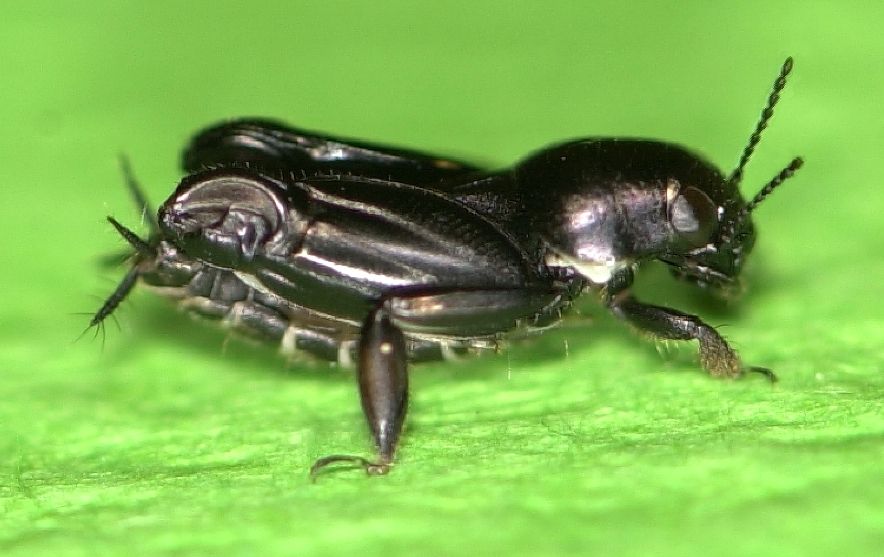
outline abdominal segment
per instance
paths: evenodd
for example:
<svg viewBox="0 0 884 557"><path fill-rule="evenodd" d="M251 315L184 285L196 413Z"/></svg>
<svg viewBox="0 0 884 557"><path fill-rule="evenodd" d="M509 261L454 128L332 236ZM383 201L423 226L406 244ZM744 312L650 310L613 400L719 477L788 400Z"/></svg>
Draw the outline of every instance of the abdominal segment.
<svg viewBox="0 0 884 557"><path fill-rule="evenodd" d="M180 308L195 316L220 323L223 327L237 334L271 343L277 343L282 354L291 358L306 357L331 362L350 367L355 361L361 323L325 315L290 303L265 289L254 287L260 284L251 277L242 277L239 272L204 266L192 278L188 284L178 287L148 287L167 297L177 300ZM434 338L423 335L409 335L406 331L406 346L409 360L416 362L458 358L470 352L497 348L497 340L491 337L473 338Z"/></svg>

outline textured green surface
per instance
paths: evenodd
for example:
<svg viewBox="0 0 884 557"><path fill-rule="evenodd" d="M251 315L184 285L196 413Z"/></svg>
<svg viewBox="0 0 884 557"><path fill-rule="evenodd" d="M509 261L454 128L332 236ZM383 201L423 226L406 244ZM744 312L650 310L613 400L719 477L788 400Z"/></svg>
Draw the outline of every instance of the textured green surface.
<svg viewBox="0 0 884 557"><path fill-rule="evenodd" d="M884 10L836 3L699 3L625 8L617 1L574 10L545 2L388 4L381 8L331 2L300 6L206 2L41 2L4 10L0 31L1 254L0 351L0 554L9 555L221 554L264 555L709 555L873 555L884 541L884 489L882 200ZM318 455L369 449L352 379L342 371L286 365L271 352L232 342L223 350L223 335L177 314L163 301L139 292L119 313L121 332L110 326L104 351L100 341L72 342L88 318L71 314L94 309L121 275L96 270L95 258L122 245L102 217L138 223L118 177L115 155L125 149L155 202L167 196L178 178L176 152L192 130L222 117L251 114L281 117L306 127L427 148L503 164L549 141L587 134L656 136L695 146L725 168L735 162L783 57L795 55L796 73L744 183L752 192L797 153L806 156L806 168L757 212L761 236L747 276L753 289L736 309L710 308L658 271L642 284L644 297L696 312L721 325L748 361L776 368L782 381L773 389L759 377L735 383L711 380L697 370L690 347L664 358L588 303L591 325L572 324L504 354L454 365L423 365L413 373L413 404L399 467L385 479L344 472L309 485L305 470Z"/></svg>

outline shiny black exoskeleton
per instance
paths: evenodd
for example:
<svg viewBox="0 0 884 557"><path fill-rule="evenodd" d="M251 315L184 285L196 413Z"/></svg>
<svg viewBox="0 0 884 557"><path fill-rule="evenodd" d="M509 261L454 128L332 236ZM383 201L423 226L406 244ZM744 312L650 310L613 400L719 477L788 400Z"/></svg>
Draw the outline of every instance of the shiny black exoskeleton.
<svg viewBox="0 0 884 557"><path fill-rule="evenodd" d="M699 341L701 365L712 375L736 378L748 370L774 375L764 368L747 368L718 332L696 316L638 301L630 292L634 270L644 261L656 259L667 263L676 275L718 292L732 291L756 237L750 215L759 203L803 164L797 157L747 203L738 190L743 170L768 122L793 64L787 59L736 170L727 177L701 157L677 145L649 140L598 138L573 141L544 149L503 171L487 171L462 162L418 152L328 137L261 120L241 120L221 124L197 134L185 150L183 164L187 176L150 221L151 235L144 241L114 220L109 220L136 250L130 272L91 321L98 326L139 281L171 297L196 314L217 319L236 330L279 342L285 354L306 353L344 363L356 362L363 408L379 453L376 460L337 455L318 460L311 472L337 461L356 462L372 473L385 473L392 465L407 406L407 362L492 347L509 332L539 330L556 322L577 295L593 291L614 314L656 338ZM147 206L127 167L126 177L140 207Z"/></svg>

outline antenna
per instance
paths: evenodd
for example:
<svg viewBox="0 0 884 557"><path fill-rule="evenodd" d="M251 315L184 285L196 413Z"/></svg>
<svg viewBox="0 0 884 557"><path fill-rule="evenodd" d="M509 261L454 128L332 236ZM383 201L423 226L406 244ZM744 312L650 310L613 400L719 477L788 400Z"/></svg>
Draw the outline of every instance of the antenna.
<svg viewBox="0 0 884 557"><path fill-rule="evenodd" d="M112 316L114 312L135 286L140 274L139 266L136 261L115 289L92 317L86 330L93 327L98 327L104 336L103 323L107 317ZM142 189L133 174L129 160L124 154L120 154L119 159L122 172L127 186L143 218L147 220L151 235L155 240L160 232L155 213L151 209ZM154 258L157 254L156 248L117 221L112 216L107 216L108 221L131 247L135 249L139 257Z"/></svg>
<svg viewBox="0 0 884 557"><path fill-rule="evenodd" d="M774 84L773 89L768 99L767 104L761 114L761 117L742 154L738 165L729 178L728 181L738 186L742 179L744 169L760 140L761 135L773 115L774 109L786 84L786 79L793 68L793 61L792 57L787 57L781 68L780 73Z"/></svg>
<svg viewBox="0 0 884 557"><path fill-rule="evenodd" d="M729 236L732 238L741 225L753 210L777 188L788 179L792 177L803 165L804 161L801 157L796 157L758 192L736 215L727 228Z"/></svg>
<svg viewBox="0 0 884 557"><path fill-rule="evenodd" d="M151 207L140 185L135 177L129 160L126 155L121 153L119 156L119 163L128 189L133 199L142 218L146 220L151 235L159 234L159 227L156 218L156 214Z"/></svg>
<svg viewBox="0 0 884 557"><path fill-rule="evenodd" d="M779 186L788 179L792 177L796 171L802 167L804 160L800 157L796 157L791 161L789 165L782 170L762 188L742 210L738 219L740 220L750 213L767 197Z"/></svg>
<svg viewBox="0 0 884 557"><path fill-rule="evenodd" d="M133 232L122 225L112 217L108 215L107 219L114 227L117 231L140 255L150 257L156 257L156 250L146 242L140 238Z"/></svg>
<svg viewBox="0 0 884 557"><path fill-rule="evenodd" d="M733 230L759 205L776 189L784 182L793 176L804 164L804 160L800 157L795 157L786 168L783 169L766 184L740 211L734 221Z"/></svg>
<svg viewBox="0 0 884 557"><path fill-rule="evenodd" d="M127 273L117 287L105 301L99 309L93 316L86 330L92 327L99 326L107 317L111 315L127 296L135 285L139 275L138 267L133 266Z"/></svg>

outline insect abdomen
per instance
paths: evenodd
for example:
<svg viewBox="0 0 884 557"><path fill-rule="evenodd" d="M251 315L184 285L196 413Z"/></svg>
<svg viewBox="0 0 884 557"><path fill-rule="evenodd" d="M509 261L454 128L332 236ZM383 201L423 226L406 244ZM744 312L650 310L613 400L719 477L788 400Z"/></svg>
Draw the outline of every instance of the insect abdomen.
<svg viewBox="0 0 884 557"><path fill-rule="evenodd" d="M219 323L225 328L239 335L279 345L280 351L284 356L296 358L304 355L316 359L334 362L348 366L354 361L359 329L355 324L320 315L289 303L274 295L254 288L232 271L209 267L197 271L188 284L178 287L152 287L160 293L177 300L181 308L192 315ZM443 359L447 355L465 352L467 346L444 346L439 342L423 339L409 338L406 343L409 361L429 361Z"/></svg>

